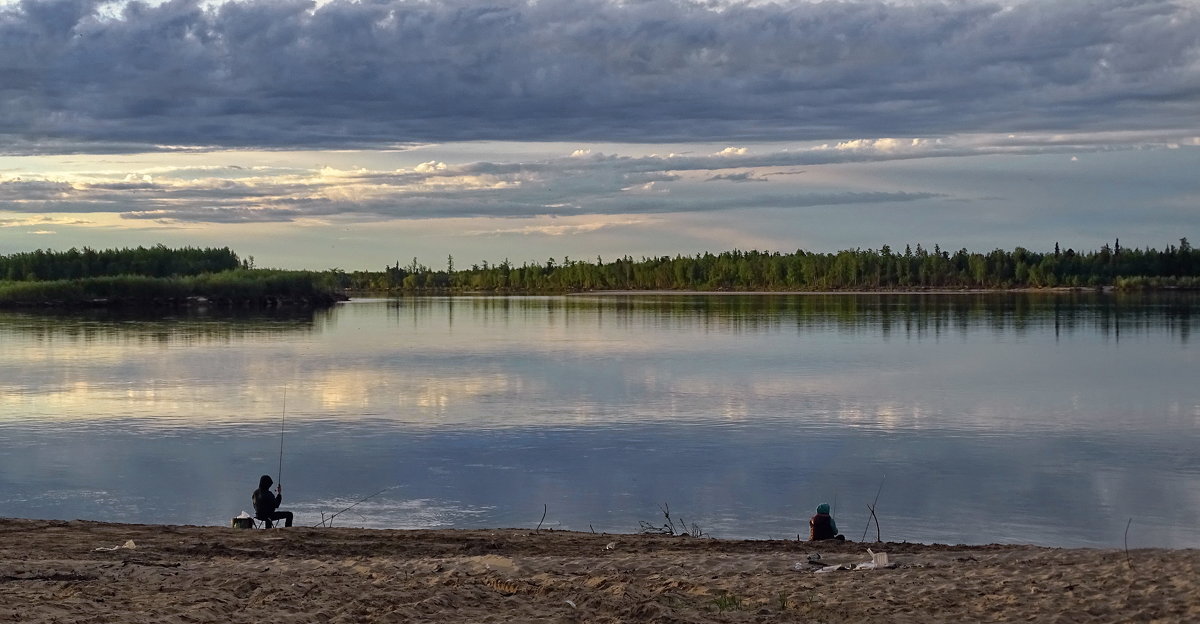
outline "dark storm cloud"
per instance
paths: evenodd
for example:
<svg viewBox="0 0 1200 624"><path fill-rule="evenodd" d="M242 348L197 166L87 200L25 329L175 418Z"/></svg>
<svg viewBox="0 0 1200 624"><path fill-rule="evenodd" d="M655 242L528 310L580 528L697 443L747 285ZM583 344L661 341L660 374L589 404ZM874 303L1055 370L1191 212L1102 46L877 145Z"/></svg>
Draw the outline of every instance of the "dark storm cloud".
<svg viewBox="0 0 1200 624"><path fill-rule="evenodd" d="M1067 0L1005 4L984 2L890 4L866 1L766 4L583 0L418 2L414 0L313 3L284 0L206 5L190 0L120 6L87 0L27 0L0 10L0 152L88 151L89 143L108 146L321 147L378 146L416 141L493 140L723 141L1000 132L1194 129L1200 122L1200 5L1158 0Z"/></svg>
<svg viewBox="0 0 1200 624"><path fill-rule="evenodd" d="M190 206L174 207L151 211L137 211L122 213L121 217L125 219L158 221L166 223L190 222L205 223L256 223L289 222L304 215L294 210L276 207L268 209L237 206L226 207Z"/></svg>
<svg viewBox="0 0 1200 624"><path fill-rule="evenodd" d="M9 202L42 201L63 198L73 190L71 185L67 183L52 181L35 180L27 181L18 179L0 182L0 202Z"/></svg>

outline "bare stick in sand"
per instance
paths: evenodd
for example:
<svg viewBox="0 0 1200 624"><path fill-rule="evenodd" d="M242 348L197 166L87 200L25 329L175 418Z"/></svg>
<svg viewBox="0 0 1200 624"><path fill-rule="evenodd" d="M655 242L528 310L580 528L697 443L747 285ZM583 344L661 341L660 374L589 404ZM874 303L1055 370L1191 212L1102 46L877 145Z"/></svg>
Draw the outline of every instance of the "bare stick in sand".
<svg viewBox="0 0 1200 624"><path fill-rule="evenodd" d="M548 505L544 504L544 510L543 515L541 519L538 524L537 528L535 529L535 533L539 532L548 510Z"/></svg>
<svg viewBox="0 0 1200 624"><path fill-rule="evenodd" d="M1130 526L1132 522L1132 517L1130 517L1127 523L1124 536L1125 554L1126 552L1127 562L1128 566L1132 569L1132 565L1131 558L1129 553L1128 544L1128 534Z"/></svg>
<svg viewBox="0 0 1200 624"><path fill-rule="evenodd" d="M871 518L874 519L875 524L877 531L877 538L876 542L881 542L881 536L879 523L878 519L876 515L874 506L867 505L869 510ZM869 529L870 523L870 519L867 525ZM864 541L865 539L865 531L864 533Z"/></svg>
<svg viewBox="0 0 1200 624"><path fill-rule="evenodd" d="M885 481L886 481L886 474L885 474L877 491L876 496L872 504L868 506L872 515L868 520L867 524L864 529L864 532L861 541L865 541L866 535L871 523L871 517L875 519L877 530L877 539L880 535L878 520L875 514L875 509ZM878 538L877 541L881 541Z"/></svg>

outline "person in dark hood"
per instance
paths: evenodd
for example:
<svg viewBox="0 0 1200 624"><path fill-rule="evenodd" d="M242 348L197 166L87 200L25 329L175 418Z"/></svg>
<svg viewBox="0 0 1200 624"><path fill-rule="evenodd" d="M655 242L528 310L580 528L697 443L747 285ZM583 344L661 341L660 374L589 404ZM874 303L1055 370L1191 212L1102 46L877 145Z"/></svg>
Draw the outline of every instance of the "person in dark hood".
<svg viewBox="0 0 1200 624"><path fill-rule="evenodd" d="M835 539L838 540L845 540L844 536L838 533L836 524L830 513L830 505L826 503L821 503L816 509L816 513L810 520L810 540L814 541Z"/></svg>
<svg viewBox="0 0 1200 624"><path fill-rule="evenodd" d="M282 502L281 486L276 486L276 494L272 494L270 490L273 480L269 475L262 475L259 484L259 488L253 492L252 499L256 519L264 521L267 528L272 528L273 522L281 519L285 521L285 527L291 527L293 522L293 513L289 511L278 511L278 507Z"/></svg>

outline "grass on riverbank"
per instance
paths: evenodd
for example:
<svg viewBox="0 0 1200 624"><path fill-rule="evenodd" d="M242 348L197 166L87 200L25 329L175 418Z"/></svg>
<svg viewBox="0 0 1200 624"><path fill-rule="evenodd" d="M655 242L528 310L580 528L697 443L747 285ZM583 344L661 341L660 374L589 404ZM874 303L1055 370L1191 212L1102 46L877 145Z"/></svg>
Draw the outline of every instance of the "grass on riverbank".
<svg viewBox="0 0 1200 624"><path fill-rule="evenodd" d="M116 304L146 304L179 302L198 297L221 303L262 304L273 302L317 303L337 300L335 283L328 274L319 272L254 269L238 269L192 276L162 278L134 275L111 276L66 280L16 282L0 280L0 306L58 306Z"/></svg>

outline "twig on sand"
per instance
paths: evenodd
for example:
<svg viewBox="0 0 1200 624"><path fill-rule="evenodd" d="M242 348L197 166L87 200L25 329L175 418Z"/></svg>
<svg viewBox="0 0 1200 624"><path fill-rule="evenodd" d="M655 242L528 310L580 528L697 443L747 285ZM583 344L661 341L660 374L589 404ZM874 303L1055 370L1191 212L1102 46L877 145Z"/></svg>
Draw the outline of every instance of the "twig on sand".
<svg viewBox="0 0 1200 624"><path fill-rule="evenodd" d="M543 515L536 528L535 533L540 532L540 528L546 516L548 509L548 505L544 503L544 508Z"/></svg>
<svg viewBox="0 0 1200 624"><path fill-rule="evenodd" d="M654 525L645 521L639 521L640 528L639 533L644 534L673 535L681 535L697 537L702 537L704 533L700 526L694 523L689 527L687 523L681 517L681 528L677 529L671 517L670 513L669 504L665 503L659 506L667 523L660 526Z"/></svg>
<svg viewBox="0 0 1200 624"><path fill-rule="evenodd" d="M639 533L646 534L675 535L676 531L673 523L670 518L669 505L665 503L659 507L667 521L664 525L658 526L645 521L639 521L640 529Z"/></svg>
<svg viewBox="0 0 1200 624"><path fill-rule="evenodd" d="M670 517L669 504L665 503L660 507L668 524L663 526L669 526L671 535L672 534L673 536L676 532L673 522Z"/></svg>
<svg viewBox="0 0 1200 624"><path fill-rule="evenodd" d="M658 526L654 525L643 520L639 522L640 527L639 532L640 534L651 535L673 535L673 532L668 525Z"/></svg>

